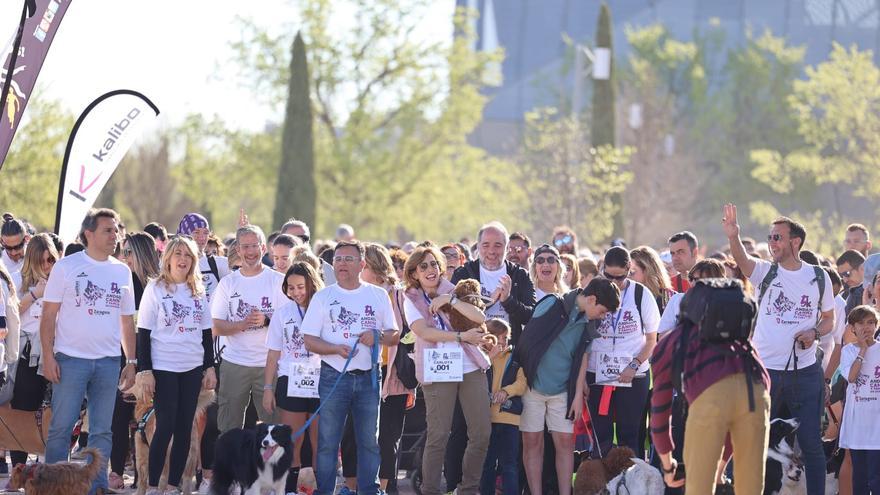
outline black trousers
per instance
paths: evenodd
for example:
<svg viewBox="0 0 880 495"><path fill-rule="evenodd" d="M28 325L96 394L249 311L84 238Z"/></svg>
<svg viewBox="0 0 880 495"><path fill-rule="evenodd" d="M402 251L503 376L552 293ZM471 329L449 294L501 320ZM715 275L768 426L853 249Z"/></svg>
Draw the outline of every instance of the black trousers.
<svg viewBox="0 0 880 495"><path fill-rule="evenodd" d="M110 461L111 467L111 471L121 476L124 472L126 459L130 451L132 431L130 425L134 415L135 404L124 400L121 393L117 391L115 406L111 426L112 443Z"/></svg>
<svg viewBox="0 0 880 495"><path fill-rule="evenodd" d="M154 402L155 406L156 426L149 452L149 486L157 486L164 467L169 443L174 439L170 452L168 485L179 486L188 455L191 441L192 426L203 376L201 366L185 372L153 371L156 387Z"/></svg>
<svg viewBox="0 0 880 495"><path fill-rule="evenodd" d="M9 403L12 409L27 411L37 411L41 406L47 389L48 383L46 379L37 374L38 367L29 367L30 355L30 343L27 343L19 359L15 377L15 383L13 393L13 397ZM11 465L26 464L28 453L22 451L10 450Z"/></svg>

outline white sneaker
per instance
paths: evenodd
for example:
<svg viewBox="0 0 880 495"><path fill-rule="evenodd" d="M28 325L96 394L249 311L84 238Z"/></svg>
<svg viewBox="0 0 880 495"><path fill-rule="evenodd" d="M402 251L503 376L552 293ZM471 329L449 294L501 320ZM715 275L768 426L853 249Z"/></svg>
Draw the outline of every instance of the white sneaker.
<svg viewBox="0 0 880 495"><path fill-rule="evenodd" d="M208 479L204 479L203 477L203 479L200 485L199 484L198 493L200 495L206 495L209 493L210 485L210 480Z"/></svg>

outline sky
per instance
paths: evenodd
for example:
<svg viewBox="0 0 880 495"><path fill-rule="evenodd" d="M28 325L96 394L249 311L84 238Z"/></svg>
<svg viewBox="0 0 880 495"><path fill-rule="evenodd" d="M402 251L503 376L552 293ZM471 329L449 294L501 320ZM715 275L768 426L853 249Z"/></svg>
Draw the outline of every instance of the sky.
<svg viewBox="0 0 880 495"><path fill-rule="evenodd" d="M54 40L37 81L46 96L60 100L65 107L77 115L93 100L108 91L123 88L137 90L149 97L161 110L159 125L180 123L188 113L201 113L207 116L219 115L231 126L260 131L267 123L279 120L280 110L258 106L248 91L239 85L235 76L239 68L231 65L232 51L228 44L240 39L241 34L235 23L236 16L250 18L274 34L296 30L298 14L292 2L280 0L259 0L250 2L174 0L72 0ZM418 33L430 41L451 39L454 0L435 0ZM4 45L16 30L23 2L19 0L0 0L0 45ZM339 18L340 28L344 28L345 18ZM343 9L341 17L352 13Z"/></svg>

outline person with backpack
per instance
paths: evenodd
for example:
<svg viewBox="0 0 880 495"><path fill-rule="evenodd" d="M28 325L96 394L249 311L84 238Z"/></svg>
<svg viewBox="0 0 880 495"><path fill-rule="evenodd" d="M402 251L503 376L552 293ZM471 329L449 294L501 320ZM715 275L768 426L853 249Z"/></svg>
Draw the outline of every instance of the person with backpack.
<svg viewBox="0 0 880 495"><path fill-rule="evenodd" d="M616 311L621 304L620 292L617 286L605 279L593 279L586 289L572 291L563 296L547 295L536 307L532 318L526 326L516 349L516 360L521 364L529 386L523 397L523 410L520 422L520 430L523 436L523 461L531 495L542 495L542 472L544 456L544 433L545 423L551 434L556 454L555 463L559 495L570 495L572 488L574 437L574 420L580 418L584 405L585 375L587 367L587 349L599 333L598 329L608 313Z"/></svg>
<svg viewBox="0 0 880 495"><path fill-rule="evenodd" d="M826 465L821 436L821 419L824 403L824 374L816 355L817 341L834 330L834 301L830 279L822 268L804 263L798 257L807 235L804 226L786 217L780 217L772 222L768 242L773 262L759 260L748 255L741 241L735 205L728 204L724 207L722 224L730 244L731 254L743 272L757 288L759 310L752 342L767 369L772 383L771 394L771 419L792 416L800 422L797 435L805 468L808 494L812 495L824 493Z"/></svg>
<svg viewBox="0 0 880 495"><path fill-rule="evenodd" d="M754 321L754 302L744 293L740 282L732 279L722 280L725 273L723 265L713 258L697 262L688 279L694 284L683 300L678 325L662 339L654 350L651 361L654 384L652 399L651 432L655 449L659 455L666 484L670 487L685 486L685 493L715 493L718 466L728 434L736 447L733 452L737 493L758 494L763 492L770 405L769 376L747 340ZM688 405L683 455L688 474L685 479L672 452L679 449L673 439L673 391L684 395ZM710 340L707 323L721 305L734 316L722 320L732 324L740 338L731 338L720 341ZM706 285L701 279L711 279L719 285Z"/></svg>
<svg viewBox="0 0 880 495"><path fill-rule="evenodd" d="M589 390L585 391L594 430L601 452L606 452L611 448L616 429L617 444L629 447L641 458L645 446L639 442L640 425L643 419L644 407L648 400L650 383L648 360L657 341L657 331L660 319L659 309L652 293L643 285L629 278L633 266L628 249L617 245L607 251L604 258L603 276L617 286L621 293L619 310L606 315L599 328L600 337L594 341L589 353L587 379Z"/></svg>

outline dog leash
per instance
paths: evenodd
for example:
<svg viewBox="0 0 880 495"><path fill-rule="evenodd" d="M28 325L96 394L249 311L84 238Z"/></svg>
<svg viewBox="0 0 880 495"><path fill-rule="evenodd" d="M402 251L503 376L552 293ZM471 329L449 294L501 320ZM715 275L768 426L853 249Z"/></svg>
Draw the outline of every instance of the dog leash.
<svg viewBox="0 0 880 495"><path fill-rule="evenodd" d="M584 404L585 409L589 423L588 429L591 435L594 446L599 455L600 459L604 458L598 438L595 432L594 423L589 408L589 404Z"/></svg>
<svg viewBox="0 0 880 495"><path fill-rule="evenodd" d="M302 436L311 424L317 417L319 412L327 402L333 395L342 379L345 375L350 364L356 352L350 352L341 372L340 372L327 397L322 399L317 409L312 413L307 421L290 437L294 440ZM378 357L378 331L373 329L374 335L374 340L371 349L371 378L373 382L373 389L375 392L378 388L376 364Z"/></svg>

